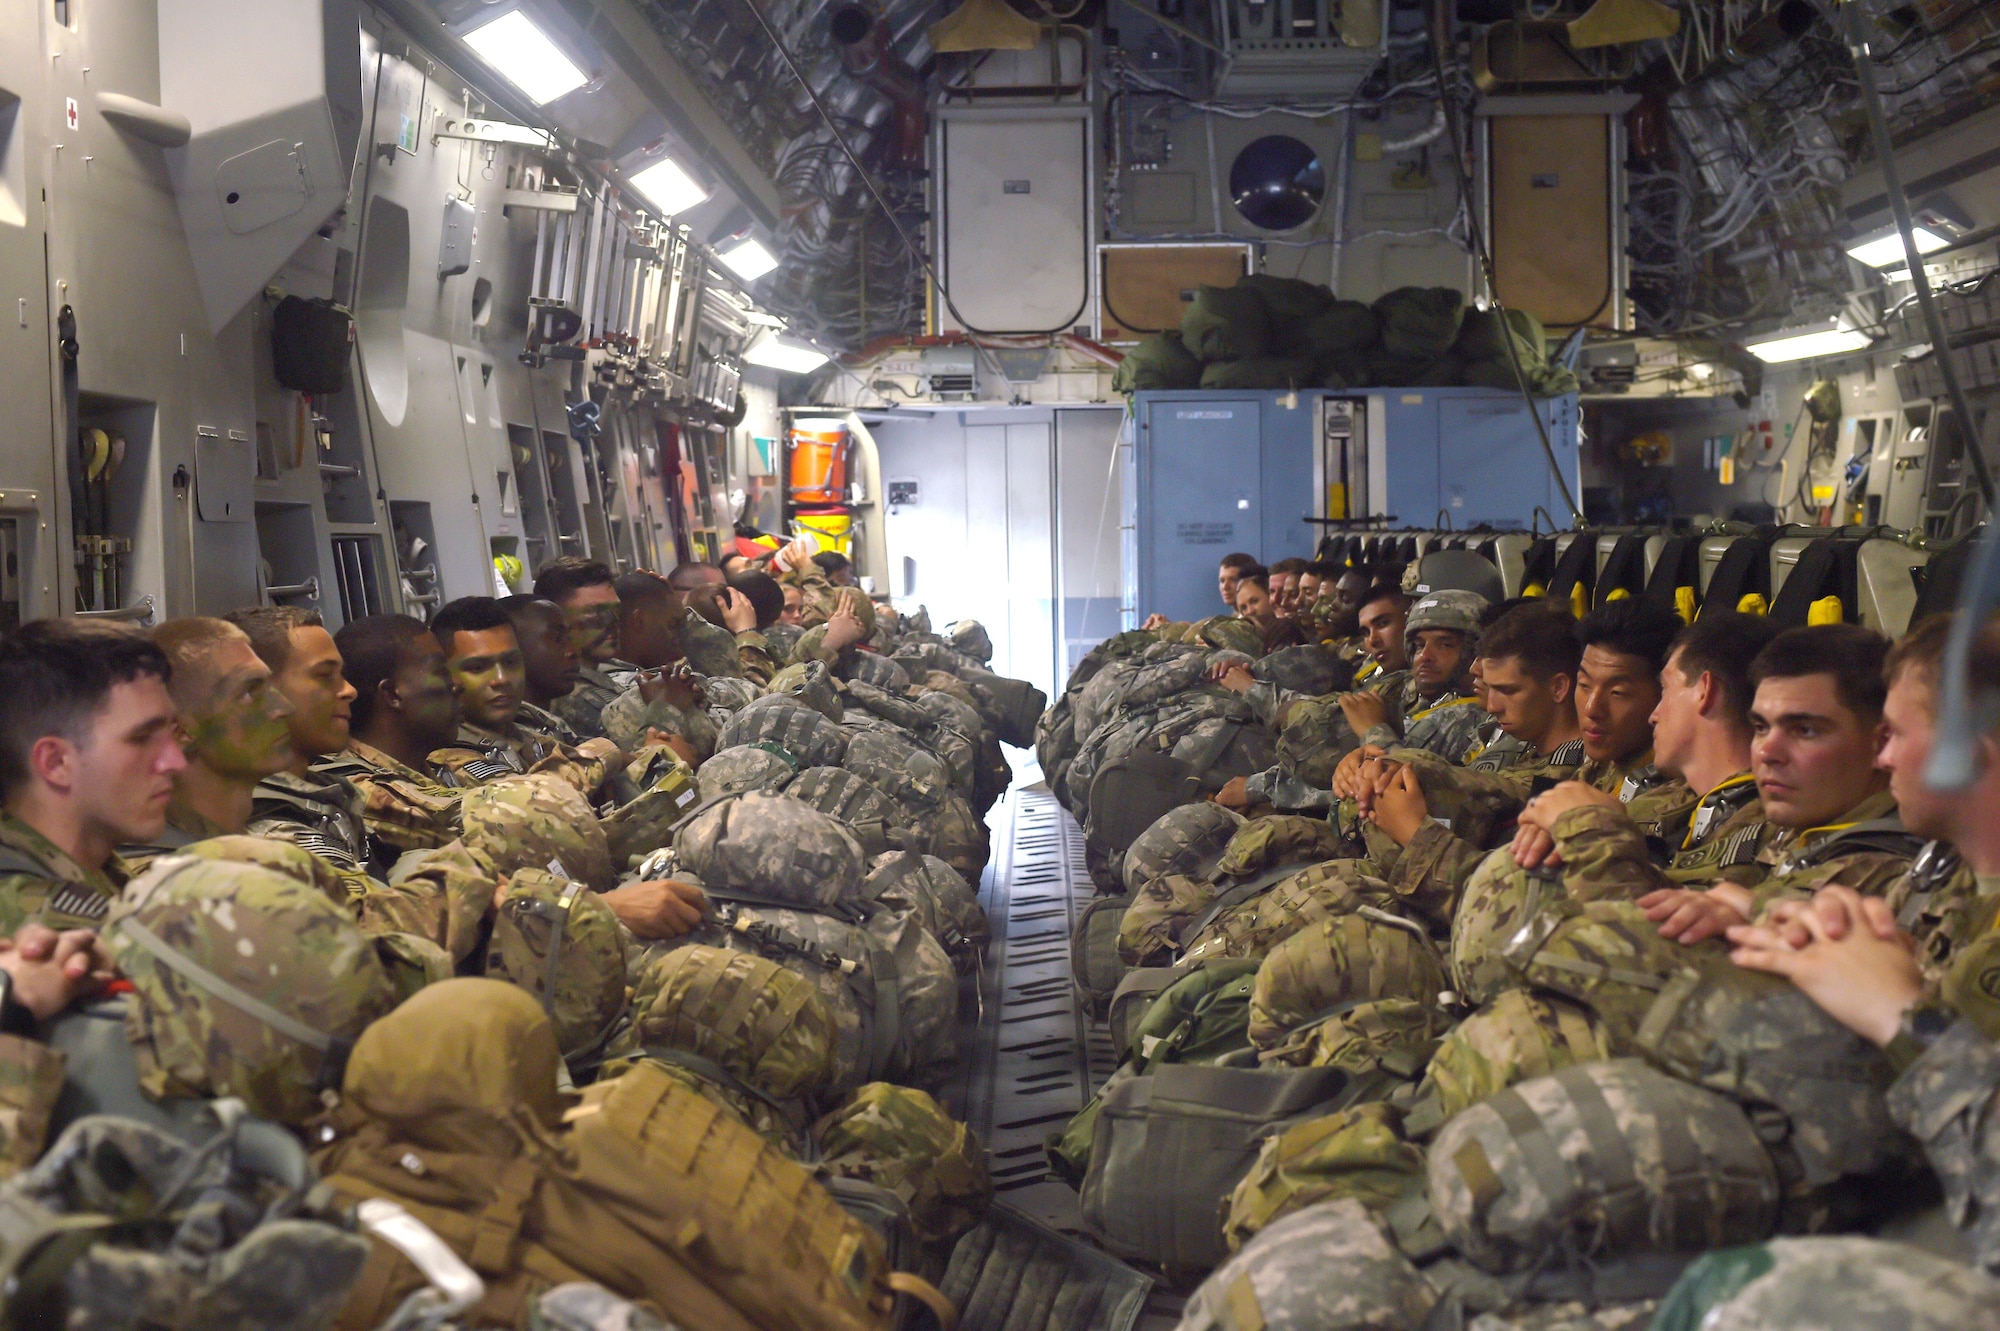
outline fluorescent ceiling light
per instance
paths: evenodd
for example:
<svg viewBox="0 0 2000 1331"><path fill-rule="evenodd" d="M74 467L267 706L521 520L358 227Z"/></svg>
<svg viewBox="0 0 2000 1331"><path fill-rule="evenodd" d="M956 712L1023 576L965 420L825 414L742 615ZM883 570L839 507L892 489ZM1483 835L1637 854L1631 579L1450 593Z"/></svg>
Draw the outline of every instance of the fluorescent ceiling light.
<svg viewBox="0 0 2000 1331"><path fill-rule="evenodd" d="M630 184L664 213L670 216L677 215L705 201L710 193L698 183L672 158L661 159L630 177Z"/></svg>
<svg viewBox="0 0 2000 1331"><path fill-rule="evenodd" d="M1815 326L1781 330L1766 337L1746 344L1746 349L1766 363L1785 363L1814 357L1833 356L1860 350L1870 346L1873 340L1868 334L1837 323L1826 323Z"/></svg>
<svg viewBox="0 0 2000 1331"><path fill-rule="evenodd" d="M741 243L719 254L720 259L741 278L746 281L754 281L779 267L779 261L765 246L755 239L747 239Z"/></svg>
<svg viewBox="0 0 2000 1331"><path fill-rule="evenodd" d="M1850 257L1869 267L1882 268L1894 265L1907 269L1901 235L1893 230L1885 235L1851 246L1846 251ZM1912 235L1919 256L1939 250L1951 243L1949 239L1923 226L1913 226Z"/></svg>
<svg viewBox="0 0 2000 1331"><path fill-rule="evenodd" d="M742 357L749 363L790 373L807 373L818 368L829 360L828 356L815 348L780 338L774 333L768 333L751 344Z"/></svg>
<svg viewBox="0 0 2000 1331"><path fill-rule="evenodd" d="M483 61L529 96L538 105L546 104L584 85L589 77L555 45L547 35L521 11L515 9L465 34L463 39Z"/></svg>

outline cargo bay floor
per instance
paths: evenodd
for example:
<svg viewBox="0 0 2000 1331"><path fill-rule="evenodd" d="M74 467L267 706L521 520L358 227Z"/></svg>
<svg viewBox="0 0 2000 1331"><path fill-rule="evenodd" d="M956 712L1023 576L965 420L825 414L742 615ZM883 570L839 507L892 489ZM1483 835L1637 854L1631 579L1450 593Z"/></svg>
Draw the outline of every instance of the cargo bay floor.
<svg viewBox="0 0 2000 1331"><path fill-rule="evenodd" d="M1084 833L1048 790L1031 751L1008 751L1017 768L1015 784L987 815L993 851L978 892L993 932L982 970L962 981L960 1078L947 1094L948 1106L975 1130L988 1148L996 1199L1065 1234L1081 1235L1078 1193L1049 1171L1042 1143L1082 1108L1116 1067L1118 1058L1105 1023L1092 1019L1077 1000L1071 971L1070 940L1074 923L1097 894L1085 866ZM1178 1321L1182 1299L1156 1284L1137 1331L1169 1331Z"/></svg>

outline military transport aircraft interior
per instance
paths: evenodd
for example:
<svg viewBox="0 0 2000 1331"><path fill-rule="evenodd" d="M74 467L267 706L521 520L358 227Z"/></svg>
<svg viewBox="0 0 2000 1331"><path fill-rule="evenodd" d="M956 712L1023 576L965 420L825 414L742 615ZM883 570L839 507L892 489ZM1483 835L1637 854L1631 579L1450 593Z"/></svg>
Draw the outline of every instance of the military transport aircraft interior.
<svg viewBox="0 0 2000 1331"><path fill-rule="evenodd" d="M0 0L0 1331L2000 1331L2000 5L1990 0Z"/></svg>

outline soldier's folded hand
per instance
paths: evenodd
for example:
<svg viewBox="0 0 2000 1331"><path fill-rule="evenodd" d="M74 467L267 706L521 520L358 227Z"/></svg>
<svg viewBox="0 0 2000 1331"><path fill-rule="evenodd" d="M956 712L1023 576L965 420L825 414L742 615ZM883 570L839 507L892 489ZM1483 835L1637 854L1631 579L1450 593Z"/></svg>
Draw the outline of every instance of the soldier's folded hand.
<svg viewBox="0 0 2000 1331"><path fill-rule="evenodd" d="M1402 764L1374 795L1370 818L1380 829L1399 845L1407 846L1428 817L1428 807L1420 781L1414 769Z"/></svg>
<svg viewBox="0 0 2000 1331"><path fill-rule="evenodd" d="M1387 716L1387 702L1380 695L1365 691L1356 691L1341 695L1339 704L1349 724L1357 735L1365 735L1369 729L1384 722Z"/></svg>
<svg viewBox="0 0 2000 1331"><path fill-rule="evenodd" d="M115 973L96 933L88 930L70 930L59 932L31 923L9 940L0 940L0 969L8 972L11 979L11 998L42 1021L54 1016L73 1002L98 991Z"/></svg>
<svg viewBox="0 0 2000 1331"><path fill-rule="evenodd" d="M1688 945L1723 935L1730 927L1749 923L1744 912L1719 885L1715 890L1661 889L1642 896L1637 903L1648 918L1656 924L1662 937Z"/></svg>
<svg viewBox="0 0 2000 1331"><path fill-rule="evenodd" d="M1510 853L1517 866L1524 869L1553 868L1562 865L1562 856L1556 848L1553 836L1544 828L1523 821L1517 827L1514 839L1510 847Z"/></svg>
<svg viewBox="0 0 2000 1331"><path fill-rule="evenodd" d="M677 938L693 930L706 915L707 898L701 889L692 884L671 880L650 880L628 884L603 894L601 899L637 938L655 941Z"/></svg>
<svg viewBox="0 0 2000 1331"><path fill-rule="evenodd" d="M1141 626L1142 630L1150 632L1158 629L1170 622L1166 616L1158 612L1154 612L1148 616Z"/></svg>
<svg viewBox="0 0 2000 1331"><path fill-rule="evenodd" d="M1375 745L1365 745L1344 756L1336 768L1331 784L1332 793L1339 799L1353 798L1358 794L1362 765L1370 760L1384 756L1385 750Z"/></svg>
<svg viewBox="0 0 2000 1331"><path fill-rule="evenodd" d="M1240 693L1247 692L1257 682L1250 670L1239 663L1228 663L1213 668L1210 677L1212 682L1228 690Z"/></svg>
<svg viewBox="0 0 2000 1331"><path fill-rule="evenodd" d="M1821 1008L1852 1031L1884 1047L1897 1035L1904 1013L1923 996L1923 976L1913 940L1901 933L1889 940L1878 936L1873 928L1851 929L1837 937L1830 933L1819 910L1800 911L1794 919L1808 934L1807 944L1796 949L1788 946L1777 928L1746 924L1729 929L1733 960L1738 966L1787 977ZM1844 886L1824 888L1820 895L1835 897L1850 919L1867 919L1863 898Z"/></svg>
<svg viewBox="0 0 2000 1331"><path fill-rule="evenodd" d="M1807 912L1816 913L1828 938L1839 940L1858 924L1871 928L1879 939L1894 940L1902 932L1887 902L1877 897L1859 897L1859 916L1850 916L1848 901L1854 894L1845 889L1838 891L1823 889L1810 899L1787 899L1772 903L1759 923L1775 929L1788 947L1795 949L1807 946L1812 936L1800 917Z"/></svg>

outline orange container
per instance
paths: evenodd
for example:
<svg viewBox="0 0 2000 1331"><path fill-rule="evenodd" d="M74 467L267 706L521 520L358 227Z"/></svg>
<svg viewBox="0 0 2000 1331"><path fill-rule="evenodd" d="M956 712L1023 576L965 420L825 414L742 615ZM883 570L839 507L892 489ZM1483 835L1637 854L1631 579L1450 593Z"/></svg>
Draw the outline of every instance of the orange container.
<svg viewBox="0 0 2000 1331"><path fill-rule="evenodd" d="M851 441L845 422L837 419L799 419L789 432L789 496L794 504L827 505L843 503L846 497Z"/></svg>

